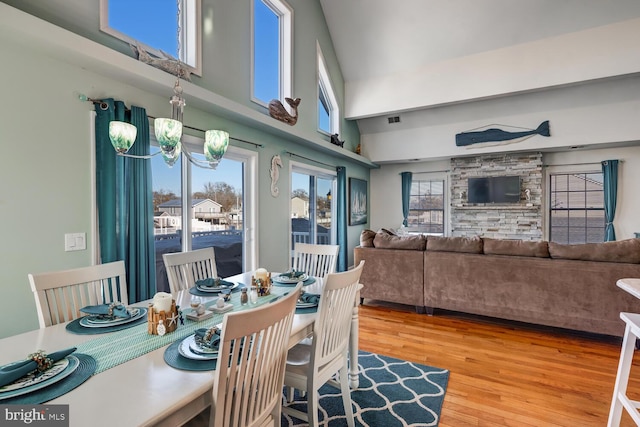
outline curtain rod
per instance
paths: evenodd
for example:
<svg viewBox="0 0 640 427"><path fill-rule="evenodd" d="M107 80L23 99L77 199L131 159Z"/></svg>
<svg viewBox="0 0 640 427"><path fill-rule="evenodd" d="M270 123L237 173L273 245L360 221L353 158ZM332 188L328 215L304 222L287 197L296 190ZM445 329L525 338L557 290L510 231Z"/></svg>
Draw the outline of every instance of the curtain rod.
<svg viewBox="0 0 640 427"><path fill-rule="evenodd" d="M305 157L288 151L283 152L292 156L298 157L303 159L327 166L332 168L336 168L337 166L321 162L317 160Z"/></svg>
<svg viewBox="0 0 640 427"><path fill-rule="evenodd" d="M548 164L542 166L544 167L563 166L572 166L591 165L601 165L602 162L585 162L583 163L578 163L558 164ZM619 160L618 159L619 163L623 163L625 161L623 160Z"/></svg>
<svg viewBox="0 0 640 427"><path fill-rule="evenodd" d="M103 101L82 96L80 96L80 100L85 100L94 104L99 104L101 109L105 110L108 108L108 104ZM229 139L240 142L252 145L258 148L262 148L263 144L253 142L237 138L230 135ZM183 127L189 129L202 132L202 133L206 133L206 131L201 129L186 125L183 122ZM148 115L148 119L151 120L157 118L152 116ZM127 111L130 111L130 108L126 108Z"/></svg>

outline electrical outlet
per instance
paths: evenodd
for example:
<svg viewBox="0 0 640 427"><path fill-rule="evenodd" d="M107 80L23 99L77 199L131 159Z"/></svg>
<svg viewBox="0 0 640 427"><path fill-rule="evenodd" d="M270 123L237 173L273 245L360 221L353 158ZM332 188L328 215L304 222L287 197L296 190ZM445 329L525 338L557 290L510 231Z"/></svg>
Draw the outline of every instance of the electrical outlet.
<svg viewBox="0 0 640 427"><path fill-rule="evenodd" d="M86 233L66 233L65 236L65 251L73 251L86 250Z"/></svg>

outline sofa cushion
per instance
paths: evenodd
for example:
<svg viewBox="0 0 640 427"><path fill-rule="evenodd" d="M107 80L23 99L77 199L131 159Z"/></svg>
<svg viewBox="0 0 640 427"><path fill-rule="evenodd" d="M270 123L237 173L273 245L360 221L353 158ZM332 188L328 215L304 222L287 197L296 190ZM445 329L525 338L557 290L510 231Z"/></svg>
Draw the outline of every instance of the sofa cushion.
<svg viewBox="0 0 640 427"><path fill-rule="evenodd" d="M483 238L483 254L527 256L534 257L549 258L548 242L544 241L505 240L499 239Z"/></svg>
<svg viewBox="0 0 640 427"><path fill-rule="evenodd" d="M374 245L373 241L376 234L376 231L366 229L361 232L360 239L360 246L363 247L374 247Z"/></svg>
<svg viewBox="0 0 640 427"><path fill-rule="evenodd" d="M549 251L552 258L606 262L631 263L640 263L640 239L633 238L619 241L596 243L591 243L572 245L567 245L549 242Z"/></svg>
<svg viewBox="0 0 640 427"><path fill-rule="evenodd" d="M412 250L425 251L426 239L423 235L403 236L398 236L380 232L375 235L373 242L376 248L407 250Z"/></svg>
<svg viewBox="0 0 640 427"><path fill-rule="evenodd" d="M431 251L456 252L481 254L483 250L483 243L481 238L477 236L471 237L452 237L430 236L427 239L426 251Z"/></svg>

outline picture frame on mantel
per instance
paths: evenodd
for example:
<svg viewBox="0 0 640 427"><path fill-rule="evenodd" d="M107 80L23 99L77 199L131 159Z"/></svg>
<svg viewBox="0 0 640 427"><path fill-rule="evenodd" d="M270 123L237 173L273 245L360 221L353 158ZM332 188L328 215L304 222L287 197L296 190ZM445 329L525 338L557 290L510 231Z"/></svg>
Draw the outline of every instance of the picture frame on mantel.
<svg viewBox="0 0 640 427"><path fill-rule="evenodd" d="M368 202L367 181L365 180L354 178L349 178L349 226L364 224L368 223Z"/></svg>

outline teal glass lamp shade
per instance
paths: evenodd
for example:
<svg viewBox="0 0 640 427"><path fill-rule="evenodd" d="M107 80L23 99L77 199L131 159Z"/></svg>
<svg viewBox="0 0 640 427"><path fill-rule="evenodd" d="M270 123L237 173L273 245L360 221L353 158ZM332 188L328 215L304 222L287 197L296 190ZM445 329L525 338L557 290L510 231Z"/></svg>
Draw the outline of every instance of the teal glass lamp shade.
<svg viewBox="0 0 640 427"><path fill-rule="evenodd" d="M209 163L211 167L215 168L223 157L228 147L229 141L229 133L221 130L209 130L205 132L204 154L206 159Z"/></svg>
<svg viewBox="0 0 640 427"><path fill-rule="evenodd" d="M180 139L182 135L182 123L177 120L165 118L156 118L154 121L154 127L156 139L158 142L160 148L164 154L171 155L180 143Z"/></svg>
<svg viewBox="0 0 640 427"><path fill-rule="evenodd" d="M127 152L135 142L137 132L137 128L132 124L120 121L111 121L109 124L109 137L114 148L118 153L123 154Z"/></svg>
<svg viewBox="0 0 640 427"><path fill-rule="evenodd" d="M177 144L172 152L166 152L161 150L161 154L163 159L167 165L167 166L172 167L179 158L181 153L181 144L179 140Z"/></svg>

